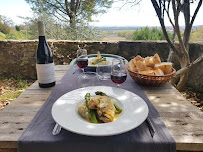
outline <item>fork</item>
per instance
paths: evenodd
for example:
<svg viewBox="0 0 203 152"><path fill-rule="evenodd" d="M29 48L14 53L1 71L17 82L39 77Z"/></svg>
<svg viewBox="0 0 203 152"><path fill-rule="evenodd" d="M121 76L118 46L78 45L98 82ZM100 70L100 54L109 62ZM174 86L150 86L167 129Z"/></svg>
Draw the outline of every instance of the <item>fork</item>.
<svg viewBox="0 0 203 152"><path fill-rule="evenodd" d="M153 137L155 133L155 129L149 117L147 117L146 122L150 133L152 138L153 138Z"/></svg>
<svg viewBox="0 0 203 152"><path fill-rule="evenodd" d="M56 123L52 132L53 135L55 135L59 134L61 130L61 126L60 125Z"/></svg>

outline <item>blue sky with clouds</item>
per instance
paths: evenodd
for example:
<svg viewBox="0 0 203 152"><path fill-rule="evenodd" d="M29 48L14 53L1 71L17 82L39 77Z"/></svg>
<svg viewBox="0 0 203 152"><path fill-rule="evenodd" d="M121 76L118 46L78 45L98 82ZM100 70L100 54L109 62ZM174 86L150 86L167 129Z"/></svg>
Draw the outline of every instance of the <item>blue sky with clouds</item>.
<svg viewBox="0 0 203 152"><path fill-rule="evenodd" d="M116 2L110 10L106 14L100 15L95 18L95 20L99 20L97 22L91 23L91 25L96 26L160 26L159 22L153 7L150 0L144 0L139 4L141 5L136 6L126 5L120 9L123 4L120 2ZM0 15L4 15L10 18L14 21L15 24L20 24L24 21L17 16L30 17L32 16L32 12L29 5L23 0L0 0ZM203 7L202 5L194 23L194 25L203 25L202 14L203 16ZM180 20L180 25L183 25L183 19ZM165 24L170 25L168 21L167 23Z"/></svg>

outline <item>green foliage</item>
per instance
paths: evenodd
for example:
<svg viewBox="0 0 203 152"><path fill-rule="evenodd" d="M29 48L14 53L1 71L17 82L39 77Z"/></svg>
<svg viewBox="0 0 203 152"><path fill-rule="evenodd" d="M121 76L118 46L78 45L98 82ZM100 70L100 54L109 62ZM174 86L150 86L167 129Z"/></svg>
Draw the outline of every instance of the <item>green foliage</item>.
<svg viewBox="0 0 203 152"><path fill-rule="evenodd" d="M15 40L22 39L30 39L30 37L31 37L29 32L25 30L17 31L14 29L12 29L9 34L7 34L5 39L17 39Z"/></svg>
<svg viewBox="0 0 203 152"><path fill-rule="evenodd" d="M101 13L105 13L107 9L111 7L113 0L84 0L80 1L76 0L67 1L61 0L54 0L50 1L44 0L24 0L29 4L30 4L33 11L39 14L40 13L45 13L55 17L59 19L63 22L69 25L72 29L71 30L77 34L77 30L76 33L75 30L76 26L81 26L81 24L88 24L88 22L92 21L92 16L97 15Z"/></svg>
<svg viewBox="0 0 203 152"><path fill-rule="evenodd" d="M117 35L123 37L127 38L129 40L165 40L165 37L161 29L157 29L156 27L150 28L146 27L144 28L140 28L135 31L127 31L117 32ZM172 39L172 34L170 33L168 33L170 39Z"/></svg>
<svg viewBox="0 0 203 152"><path fill-rule="evenodd" d="M202 42L203 40L203 27L201 27L191 32L191 36L190 41L194 42L197 41L195 42L199 41Z"/></svg>
<svg viewBox="0 0 203 152"><path fill-rule="evenodd" d="M9 33L11 29L10 25L12 24L12 21L4 16L1 16L0 14L0 32L5 33L3 34L8 34Z"/></svg>
<svg viewBox="0 0 203 152"><path fill-rule="evenodd" d="M0 87L2 87L3 85L4 91L3 90L2 95L0 97L0 104L2 100L3 101L12 101L17 97L29 86L35 81L31 80L25 80L21 78L16 78L18 79L12 78L8 78L0 77Z"/></svg>
<svg viewBox="0 0 203 152"><path fill-rule="evenodd" d="M9 27L10 29L8 33L6 34L0 32L0 39L16 39L14 40L23 39L38 39L38 35L37 22L38 20L42 20L44 22L45 26L45 30L46 38L49 39L57 39L55 40L63 39L67 39L72 40L76 38L79 40L94 40L98 39L97 36L97 32L95 29L88 26L84 24L81 24L81 26L76 26L76 30L75 31L77 34L74 33L68 24L65 24L55 19L51 16L46 14L41 14L40 16L36 16L33 18L24 18L25 21L23 25L19 25L14 27Z"/></svg>
<svg viewBox="0 0 203 152"><path fill-rule="evenodd" d="M74 33L68 24L65 24L55 19L51 16L44 13L39 16L37 16L33 18L26 18L25 27L29 27L27 28L29 39L38 39L38 35L37 22L38 20L42 20L44 22L45 26L45 30L46 38L49 39L57 39L55 40L63 39L67 39L72 40L76 38L76 39L81 40L91 40L96 39L96 31L88 26L84 25L78 26L77 25Z"/></svg>
<svg viewBox="0 0 203 152"><path fill-rule="evenodd" d="M20 26L15 25L17 26L15 26L16 31L20 31Z"/></svg>
<svg viewBox="0 0 203 152"><path fill-rule="evenodd" d="M124 31L120 32L117 32L117 34L118 36L127 38L128 40L132 40L133 39L133 35L134 31Z"/></svg>
<svg viewBox="0 0 203 152"><path fill-rule="evenodd" d="M143 28L142 28L139 30L134 31L133 36L133 40L165 40L165 37L161 29L160 30L154 27L151 29L147 27ZM172 34L170 33L168 33L170 39L172 39Z"/></svg>
<svg viewBox="0 0 203 152"><path fill-rule="evenodd" d="M3 34L8 34L10 30L10 27L2 23L0 23L0 32L5 33Z"/></svg>
<svg viewBox="0 0 203 152"><path fill-rule="evenodd" d="M6 35L4 33L0 32L0 40L7 38L6 37Z"/></svg>

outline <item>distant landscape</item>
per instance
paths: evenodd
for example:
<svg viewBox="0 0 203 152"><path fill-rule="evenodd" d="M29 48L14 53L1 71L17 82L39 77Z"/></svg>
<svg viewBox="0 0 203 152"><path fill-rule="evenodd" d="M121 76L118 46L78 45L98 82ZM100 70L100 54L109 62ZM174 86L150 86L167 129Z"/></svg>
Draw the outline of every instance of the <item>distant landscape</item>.
<svg viewBox="0 0 203 152"><path fill-rule="evenodd" d="M44 22L46 27L45 31L47 39L53 39L58 40L62 39L67 40L88 40L101 41L99 40L106 41L117 41L140 40L165 40L162 30L160 26L155 27L151 26L102 26L98 27L86 26L77 27L77 34L72 33L72 32L68 26L63 26L57 23L48 16L44 16ZM4 39L25 40L29 40L38 39L37 23L37 19L29 19L21 25L15 25L12 20L4 16L0 17L0 40ZM193 26L191 36L191 41L203 41L203 24L198 26ZM169 37L172 38L173 28L170 26L166 27ZM180 27L182 33L185 27Z"/></svg>
<svg viewBox="0 0 203 152"><path fill-rule="evenodd" d="M142 28L150 28L148 29L156 28L161 31L161 27L159 26L155 27L151 26L131 26L105 26L101 27L91 27L94 28L101 36L101 40L108 41L119 41L119 40L123 41L132 40L133 38L133 34L136 30L138 31ZM191 37L191 41L202 41L203 43L203 25L199 25L197 26L193 26L192 28ZM167 26L166 28L168 32L172 34L173 33L173 29L172 26ZM183 32L184 28L183 26L181 27L180 28L181 32Z"/></svg>
<svg viewBox="0 0 203 152"><path fill-rule="evenodd" d="M102 31L109 32L114 32L129 31L134 31L138 29L146 27L151 28L155 27L153 26L102 26L98 27L99 26L95 27L92 27L99 31L104 32ZM194 30L198 29L203 28L203 25L196 25L198 26L193 26L192 29ZM173 27L172 29L172 26L166 26L167 30L168 31L172 31ZM181 27L180 25L181 30L182 32L184 28L183 26ZM161 26L155 26L159 29L161 29Z"/></svg>

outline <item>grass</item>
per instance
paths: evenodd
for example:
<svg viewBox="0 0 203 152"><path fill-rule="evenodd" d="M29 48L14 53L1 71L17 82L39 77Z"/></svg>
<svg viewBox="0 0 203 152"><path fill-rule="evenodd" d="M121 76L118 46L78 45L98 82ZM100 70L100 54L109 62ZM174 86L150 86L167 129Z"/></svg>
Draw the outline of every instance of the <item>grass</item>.
<svg viewBox="0 0 203 152"><path fill-rule="evenodd" d="M32 80L26 80L19 78L16 79L12 78L7 79L7 78L0 77L0 110L4 108L7 105L11 103L15 99L28 87L35 81Z"/></svg>

